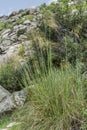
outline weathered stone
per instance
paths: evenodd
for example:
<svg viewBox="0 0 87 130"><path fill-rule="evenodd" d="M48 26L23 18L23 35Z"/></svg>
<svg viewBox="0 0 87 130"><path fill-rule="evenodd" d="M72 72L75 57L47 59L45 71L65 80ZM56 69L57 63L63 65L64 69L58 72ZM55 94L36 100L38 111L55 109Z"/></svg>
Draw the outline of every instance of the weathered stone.
<svg viewBox="0 0 87 130"><path fill-rule="evenodd" d="M9 22L13 22L12 23L16 21L17 20L13 18L9 20Z"/></svg>
<svg viewBox="0 0 87 130"><path fill-rule="evenodd" d="M33 14L38 11L34 8L30 8L26 10L29 11L29 14Z"/></svg>
<svg viewBox="0 0 87 130"><path fill-rule="evenodd" d="M18 32L16 31L25 30L27 29L27 26L20 24L21 25L14 26L13 30L14 28L14 31Z"/></svg>
<svg viewBox="0 0 87 130"><path fill-rule="evenodd" d="M11 98L14 103L15 107L22 106L23 106L24 103L26 99L27 95L27 94L24 90L20 90L22 91L14 92L11 97Z"/></svg>
<svg viewBox="0 0 87 130"><path fill-rule="evenodd" d="M25 9L25 14L28 15L30 14L30 10L29 9Z"/></svg>
<svg viewBox="0 0 87 130"><path fill-rule="evenodd" d="M31 23L33 24L31 24L33 28L36 28L37 26L37 22L35 21L33 22Z"/></svg>
<svg viewBox="0 0 87 130"><path fill-rule="evenodd" d="M26 25L31 25L31 21L30 20L26 20L26 22L25 20L23 24Z"/></svg>
<svg viewBox="0 0 87 130"><path fill-rule="evenodd" d="M14 11L8 16L10 17L14 16L18 14L18 11Z"/></svg>
<svg viewBox="0 0 87 130"><path fill-rule="evenodd" d="M5 89L1 86L0 87L0 114L4 113L5 112L11 111L15 108L23 106L27 96L27 93L23 90L16 92L15 92L12 94L10 93Z"/></svg>
<svg viewBox="0 0 87 130"><path fill-rule="evenodd" d="M18 40L22 41L28 38L27 37L26 35L20 35L18 39Z"/></svg>
<svg viewBox="0 0 87 130"><path fill-rule="evenodd" d="M8 36L11 31L11 29L9 29L5 30L1 35L3 39L4 37L4 39L8 37Z"/></svg>
<svg viewBox="0 0 87 130"><path fill-rule="evenodd" d="M19 48L20 48L20 44L15 45L11 46L10 46L8 50L7 55L9 55L9 56L16 53Z"/></svg>
<svg viewBox="0 0 87 130"><path fill-rule="evenodd" d="M20 9L19 12L20 13L24 12L24 10L22 9Z"/></svg>
<svg viewBox="0 0 87 130"><path fill-rule="evenodd" d="M4 54L5 52L4 48L2 47L0 47L0 55Z"/></svg>
<svg viewBox="0 0 87 130"><path fill-rule="evenodd" d="M19 36L24 34L26 32L27 28L28 27L24 26L20 28L19 28L17 32L17 36L19 37Z"/></svg>
<svg viewBox="0 0 87 130"><path fill-rule="evenodd" d="M18 39L17 34L14 30L8 37L8 38L12 43L16 41L17 43L17 37Z"/></svg>
<svg viewBox="0 0 87 130"><path fill-rule="evenodd" d="M1 35L3 36L4 35L11 32L11 29L6 29Z"/></svg>
<svg viewBox="0 0 87 130"><path fill-rule="evenodd" d="M10 39L5 39L7 40L2 40L4 41L0 44L4 47L9 46L13 43L12 42Z"/></svg>
<svg viewBox="0 0 87 130"><path fill-rule="evenodd" d="M0 85L0 102L1 102L6 98L12 94L10 93Z"/></svg>

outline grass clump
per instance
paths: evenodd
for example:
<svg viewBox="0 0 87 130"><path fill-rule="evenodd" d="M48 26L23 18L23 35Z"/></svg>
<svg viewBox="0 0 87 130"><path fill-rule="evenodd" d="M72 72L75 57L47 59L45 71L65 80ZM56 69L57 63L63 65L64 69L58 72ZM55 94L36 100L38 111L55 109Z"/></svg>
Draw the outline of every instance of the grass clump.
<svg viewBox="0 0 87 130"><path fill-rule="evenodd" d="M45 74L43 74L37 79L33 80L33 87L29 88L29 86L28 82L26 82L27 88L29 92L29 100L28 102L20 112L18 112L18 120L23 123L22 124L21 126L23 130L27 129L28 130L52 130L67 130L75 128L76 129L80 129L82 123L83 117L82 111L83 111L85 105L84 94L84 87L83 80L79 72L75 69L68 65L67 64L65 69L57 70L59 69L50 69L47 75ZM27 71L26 70L25 78L27 78L29 76Z"/></svg>
<svg viewBox="0 0 87 130"><path fill-rule="evenodd" d="M7 115L0 115L0 128L2 128L6 127L6 126L10 121L10 115L9 114Z"/></svg>
<svg viewBox="0 0 87 130"><path fill-rule="evenodd" d="M70 72L68 71L60 71L54 70L56 71L50 72L50 73L47 77L42 79L36 86L35 92L33 97L34 101L35 105L34 103L36 109L41 116L42 119L41 119L44 124L40 126L45 130L50 129L58 130L56 129L62 130L66 130L70 129L71 125L73 121L78 121L81 116L80 114L79 114L83 106L83 95L81 82L79 82L79 78L77 81L77 77L75 73L70 70ZM78 126L73 126L76 127ZM76 123L75 125L77 125Z"/></svg>

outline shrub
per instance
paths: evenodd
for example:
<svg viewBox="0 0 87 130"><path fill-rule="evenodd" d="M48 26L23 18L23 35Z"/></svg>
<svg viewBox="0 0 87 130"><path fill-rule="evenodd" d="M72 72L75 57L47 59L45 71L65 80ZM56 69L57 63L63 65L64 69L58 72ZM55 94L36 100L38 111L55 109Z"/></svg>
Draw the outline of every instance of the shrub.
<svg viewBox="0 0 87 130"><path fill-rule="evenodd" d="M7 62L9 63L5 63L5 64L0 66L0 85L1 85L5 88L11 92L18 90L20 90L22 87L20 83L21 77L21 72L19 66L17 69L15 66L12 62Z"/></svg>

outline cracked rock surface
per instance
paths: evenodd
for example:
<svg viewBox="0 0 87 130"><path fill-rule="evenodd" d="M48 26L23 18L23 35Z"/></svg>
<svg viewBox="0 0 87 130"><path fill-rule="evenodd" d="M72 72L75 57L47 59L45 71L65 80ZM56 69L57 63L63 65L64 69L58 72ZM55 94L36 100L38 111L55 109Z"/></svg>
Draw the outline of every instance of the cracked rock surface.
<svg viewBox="0 0 87 130"><path fill-rule="evenodd" d="M23 90L16 92L15 92L12 94L10 93L5 89L1 86L0 87L0 114L4 113L5 112L11 111L16 108L21 107L23 106L27 97L27 93Z"/></svg>

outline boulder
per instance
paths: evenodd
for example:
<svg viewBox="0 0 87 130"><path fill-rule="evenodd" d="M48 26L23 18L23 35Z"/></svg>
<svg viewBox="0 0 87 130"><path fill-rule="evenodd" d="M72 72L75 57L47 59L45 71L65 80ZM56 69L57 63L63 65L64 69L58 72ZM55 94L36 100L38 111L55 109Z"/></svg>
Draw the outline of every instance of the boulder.
<svg viewBox="0 0 87 130"><path fill-rule="evenodd" d="M11 31L11 29L7 29L1 34L2 38L6 38L9 34Z"/></svg>
<svg viewBox="0 0 87 130"><path fill-rule="evenodd" d="M37 12L37 9L33 8L30 8L28 9L30 14L33 14Z"/></svg>
<svg viewBox="0 0 87 130"><path fill-rule="evenodd" d="M20 90L22 91L14 92L11 97L11 98L14 104L15 108L22 106L23 106L27 96L27 94L24 90Z"/></svg>
<svg viewBox="0 0 87 130"><path fill-rule="evenodd" d="M9 96L11 96L11 93L10 93L0 85L0 103L6 98Z"/></svg>
<svg viewBox="0 0 87 130"><path fill-rule="evenodd" d="M13 11L9 16L9 18L18 14L18 11Z"/></svg>
<svg viewBox="0 0 87 130"><path fill-rule="evenodd" d="M12 94L10 93L5 89L1 86L0 87L0 114L10 111L11 111L16 108L23 106L25 101L27 97L27 93L23 90L16 92L15 92Z"/></svg>
<svg viewBox="0 0 87 130"><path fill-rule="evenodd" d="M19 36L25 33L27 29L27 26L21 24L19 25L14 26L14 32L18 33L17 34L17 36Z"/></svg>
<svg viewBox="0 0 87 130"><path fill-rule="evenodd" d="M26 20L26 22L25 20L23 24L26 25L31 25L31 21L30 20Z"/></svg>
<svg viewBox="0 0 87 130"><path fill-rule="evenodd" d="M10 40L13 42L17 41L17 36L16 32L14 32L10 34L8 38Z"/></svg>
<svg viewBox="0 0 87 130"><path fill-rule="evenodd" d="M28 38L27 37L26 35L20 35L18 38L19 41L22 41Z"/></svg>
<svg viewBox="0 0 87 130"><path fill-rule="evenodd" d="M11 45L12 43L12 41L8 38L9 39L4 39L0 45L1 46L6 47Z"/></svg>

